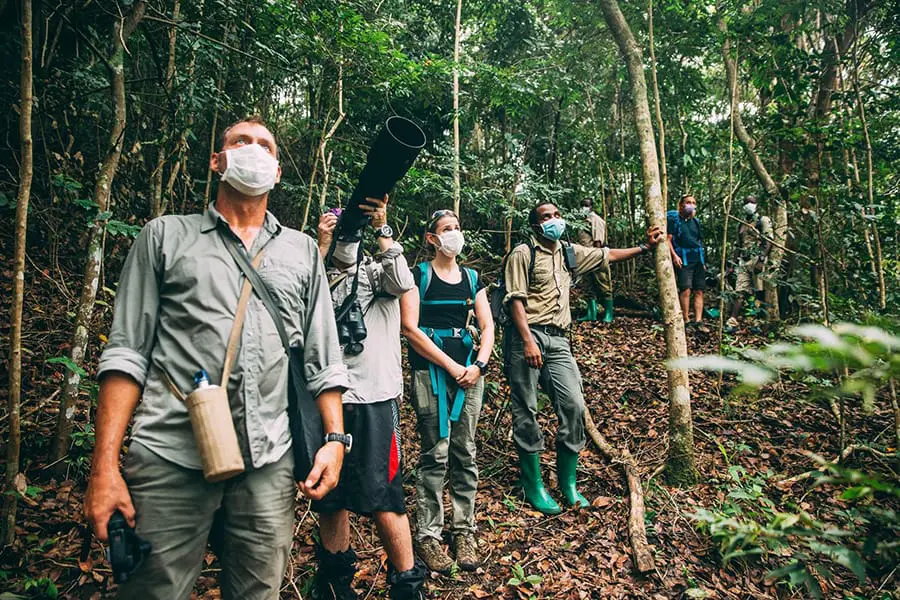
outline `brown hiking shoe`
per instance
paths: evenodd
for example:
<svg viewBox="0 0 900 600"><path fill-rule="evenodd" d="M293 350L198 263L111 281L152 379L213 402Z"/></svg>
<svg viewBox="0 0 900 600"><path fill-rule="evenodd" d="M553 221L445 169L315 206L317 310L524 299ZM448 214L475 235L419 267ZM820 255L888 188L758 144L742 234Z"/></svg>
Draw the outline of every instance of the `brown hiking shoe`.
<svg viewBox="0 0 900 600"><path fill-rule="evenodd" d="M477 569L481 563L478 551L477 541L473 533L461 533L453 535L453 547L457 563L462 570L467 571L473 571Z"/></svg>
<svg viewBox="0 0 900 600"><path fill-rule="evenodd" d="M442 544L435 538L428 537L423 540L416 542L416 552L426 565L430 571L434 571L443 574L450 574L453 565L453 561L444 550Z"/></svg>

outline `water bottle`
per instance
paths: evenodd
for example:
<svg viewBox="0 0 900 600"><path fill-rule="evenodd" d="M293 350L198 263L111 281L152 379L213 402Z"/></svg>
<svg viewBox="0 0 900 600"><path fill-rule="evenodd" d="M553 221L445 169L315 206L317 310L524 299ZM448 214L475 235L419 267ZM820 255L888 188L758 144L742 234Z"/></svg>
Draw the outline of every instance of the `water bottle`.
<svg viewBox="0 0 900 600"><path fill-rule="evenodd" d="M188 409L197 447L201 457L205 479L210 482L222 481L242 473L245 468L232 417L226 388L210 384L209 377L206 371L202 369L194 374L195 389L185 400Z"/></svg>

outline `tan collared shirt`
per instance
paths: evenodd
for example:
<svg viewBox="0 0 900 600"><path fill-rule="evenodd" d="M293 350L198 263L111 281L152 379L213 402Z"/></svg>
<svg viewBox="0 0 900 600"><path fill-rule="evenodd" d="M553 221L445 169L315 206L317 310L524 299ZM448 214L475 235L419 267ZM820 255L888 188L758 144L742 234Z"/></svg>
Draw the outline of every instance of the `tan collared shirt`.
<svg viewBox="0 0 900 600"><path fill-rule="evenodd" d="M520 244L509 254L505 272L507 293L503 301L507 303L513 299L520 299L524 301L527 320L530 325L552 325L565 329L571 324L570 298L569 294L572 283L572 276L565 267L562 244L558 241L553 250L549 250L532 237L535 248L535 260L531 281L529 281L529 267L531 260L531 251L526 243ZM591 248L576 244L572 244L576 258L576 275L581 275L607 265L609 248Z"/></svg>
<svg viewBox="0 0 900 600"><path fill-rule="evenodd" d="M216 228L222 217L212 205L204 215L163 216L147 223L131 248L120 278L112 328L98 367L98 376L113 370L127 374L143 387L142 400L135 415L132 438L168 461L196 470L202 467L185 405L168 390L163 370L186 395L193 389L193 373L206 369L212 384L220 383L228 337L235 317L243 275L224 244L233 242L244 252L244 245L227 229L225 239ZM305 234L282 226L270 212L247 254L251 257L264 247L265 251L259 272L277 298L291 346L304 347L305 371L309 390L314 397L327 389L346 388L350 382L342 358L325 271L315 242ZM274 321L255 292L250 298L235 366L228 382L232 414L245 463L256 468L278 461L290 447L287 407L288 361Z"/></svg>
<svg viewBox="0 0 900 600"><path fill-rule="evenodd" d="M586 231L580 231L578 235L579 244L589 247L593 247L594 243L600 243L600 245L606 245L607 241L607 230L605 220L598 214L594 211L590 211L586 218L589 229Z"/></svg>

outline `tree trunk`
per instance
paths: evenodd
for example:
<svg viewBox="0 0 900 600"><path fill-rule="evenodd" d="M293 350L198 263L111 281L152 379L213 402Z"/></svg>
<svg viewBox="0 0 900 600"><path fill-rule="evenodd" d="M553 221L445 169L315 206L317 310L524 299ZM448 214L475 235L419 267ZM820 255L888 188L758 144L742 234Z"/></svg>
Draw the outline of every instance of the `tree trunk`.
<svg viewBox="0 0 900 600"><path fill-rule="evenodd" d="M453 81L453 148L454 152L453 159L454 193L454 211L458 216L460 213L461 184L460 181L460 141L459 118L459 58L461 27L461 18L462 0L457 0L455 23L454 52Z"/></svg>
<svg viewBox="0 0 900 600"><path fill-rule="evenodd" d="M165 78L163 85L166 101L160 121L157 142L157 155L155 167L151 175L150 185L151 191L151 218L155 218L164 214L168 207L169 199L166 195L163 183L165 167L169 156L168 147L170 127L170 114L174 111L175 101L172 95L174 81L176 57L177 27L173 26L168 30L169 40L168 57ZM174 0L172 19L174 23L178 22L180 14L180 0ZM177 160L172 169L173 173L177 173Z"/></svg>
<svg viewBox="0 0 900 600"><path fill-rule="evenodd" d="M113 52L107 63L110 73L115 116L109 140L109 149L100 167L94 190L94 200L100 214L108 210L113 182L121 155L126 123L126 106L124 60L124 43L143 17L147 5L142 0L134 5L131 12L124 21L115 20L112 33ZM90 325L97 291L102 260L102 241L107 219L98 218L91 226L88 249L79 304L76 310L76 320L69 358L75 366L81 367L86 352ZM69 369L64 382L60 402L56 432L51 447L51 461L56 462L67 454L75 415L75 405L79 390L81 375ZM65 465L58 462L58 468L64 469Z"/></svg>
<svg viewBox="0 0 900 600"><path fill-rule="evenodd" d="M214 109L210 132L209 154L211 155L216 152L216 138L220 108L220 103L217 101ZM226 70L224 56L223 54L219 63L219 75L217 83L217 90L216 99L221 98L224 84L224 78ZM209 206L213 170L208 167L204 193L204 210ZM223 45L228 43L229 38L233 28L233 24L229 23L223 34Z"/></svg>
<svg viewBox="0 0 900 600"><path fill-rule="evenodd" d="M774 207L773 224L774 243L768 257L768 276L765 280L765 299L768 306L767 318L771 321L778 321L780 317L777 277L780 272L787 240L788 222L787 206L782 197L780 190L755 149L755 142L744 126L739 110L733 110L733 119L735 132L747 155L754 172ZM739 93L736 63L731 55L730 45L727 36L723 42L722 53L725 65L729 94L734 93L737 97L731 100L734 107L739 107ZM720 21L719 26L723 34L727 34L724 21Z"/></svg>
<svg viewBox="0 0 900 600"><path fill-rule="evenodd" d="M616 0L598 0L606 21L614 37L627 66L632 86L632 98L641 156L646 210L652 226L657 226L666 231L665 207L662 203L659 171L641 52ZM676 485L691 485L697 482L697 474L694 449L690 391L687 370L673 369L668 371L669 419L669 452L666 465L666 477L669 482ZM660 304L664 315L667 356L670 360L687 356L683 317L678 300L674 271L666 244L661 242L655 249L655 265L659 288Z"/></svg>
<svg viewBox="0 0 900 600"><path fill-rule="evenodd" d="M33 87L32 73L33 67L32 0L22 0L20 95L20 133L21 155L17 201L12 313L10 319L9 396L8 400L9 432L6 453L4 496L2 521L0 521L0 542L7 546L14 541L18 497L21 438L20 410L22 383L21 361L22 317L24 301L24 267L26 248L27 219L33 173L33 148L32 125Z"/></svg>
<svg viewBox="0 0 900 600"><path fill-rule="evenodd" d="M649 0L648 15L648 41L651 66L650 71L654 97L656 122L658 131L659 149L660 176L661 180L661 193L663 206L668 206L668 196L667 173L665 143L665 130L661 112L661 105L657 74L657 65L655 56L653 20L653 0Z"/></svg>

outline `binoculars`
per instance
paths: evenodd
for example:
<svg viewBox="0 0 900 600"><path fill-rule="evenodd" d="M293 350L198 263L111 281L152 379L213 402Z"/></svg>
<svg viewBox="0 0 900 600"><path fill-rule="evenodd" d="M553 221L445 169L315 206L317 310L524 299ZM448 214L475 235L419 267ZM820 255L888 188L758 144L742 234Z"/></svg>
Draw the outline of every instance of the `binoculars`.
<svg viewBox="0 0 900 600"><path fill-rule="evenodd" d="M364 320L364 316L358 301L353 301L349 306L347 311L342 317L337 320L337 325L339 340L344 349L345 355L354 356L360 354L363 350L363 342L367 336L367 329Z"/></svg>
<svg viewBox="0 0 900 600"><path fill-rule="evenodd" d="M335 231L335 240L343 242L356 242L362 238L362 233L368 222L368 218L359 207L367 197L381 198L392 190L397 182L406 174L426 142L426 135L413 121L399 116L393 116L388 118L368 152L367 161L359 177L358 182L339 218Z"/></svg>

